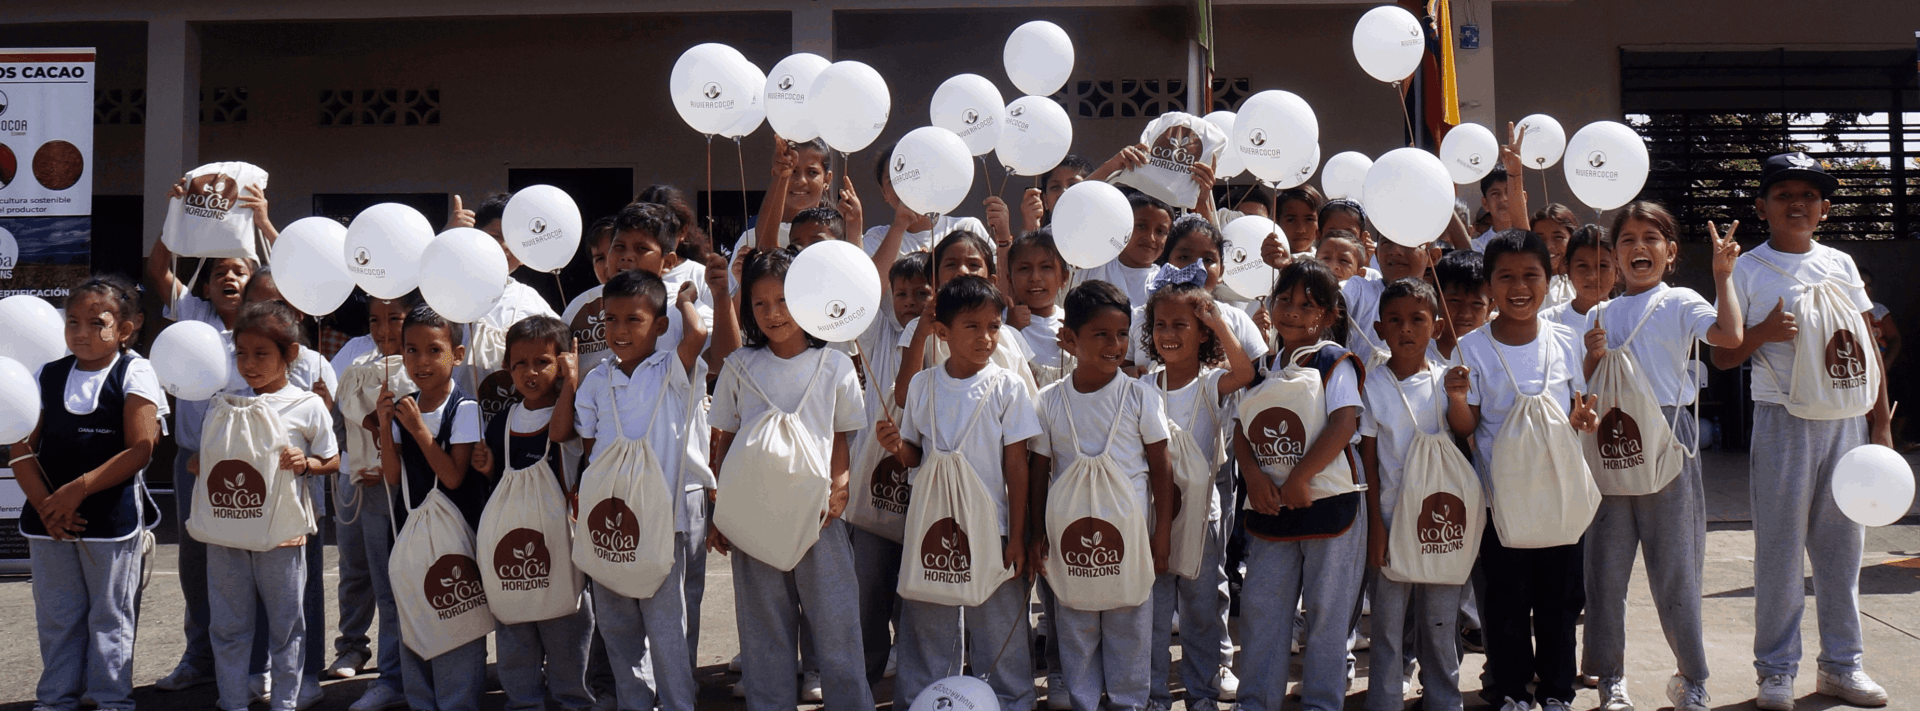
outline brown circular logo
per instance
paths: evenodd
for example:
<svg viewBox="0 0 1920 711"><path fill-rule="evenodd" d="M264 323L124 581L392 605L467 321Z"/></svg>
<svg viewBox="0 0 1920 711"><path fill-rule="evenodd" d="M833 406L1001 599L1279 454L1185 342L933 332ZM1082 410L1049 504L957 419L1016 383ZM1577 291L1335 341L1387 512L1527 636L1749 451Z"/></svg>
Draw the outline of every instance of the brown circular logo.
<svg viewBox="0 0 1920 711"><path fill-rule="evenodd" d="M440 619L445 620L487 603L478 566L472 558L459 554L448 554L442 556L429 567L423 578L423 588L430 604L439 614Z"/></svg>
<svg viewBox="0 0 1920 711"><path fill-rule="evenodd" d="M1070 577L1094 577L1117 576L1126 554L1125 545L1118 529L1110 522L1094 517L1082 517L1064 528L1058 548Z"/></svg>
<svg viewBox="0 0 1920 711"><path fill-rule="evenodd" d="M583 356L607 350L602 299L596 298L584 304L576 314L569 326L579 354Z"/></svg>
<svg viewBox="0 0 1920 711"><path fill-rule="evenodd" d="M1435 492L1424 499L1416 523L1422 554L1442 554L1457 551L1464 547L1467 508L1459 497L1449 492Z"/></svg>
<svg viewBox="0 0 1920 711"><path fill-rule="evenodd" d="M1286 407L1272 407L1258 413L1247 427L1246 433L1259 464L1263 466L1292 465L1304 455L1307 446L1304 427L1299 416Z"/></svg>
<svg viewBox="0 0 1920 711"><path fill-rule="evenodd" d="M1170 162L1174 168L1187 169L1198 159L1203 143L1190 126L1176 125L1165 129L1155 140L1148 150L1152 158Z"/></svg>
<svg viewBox="0 0 1920 711"><path fill-rule="evenodd" d="M224 215L232 208L240 193L239 187L234 179L224 174L214 173L194 177L189 181L186 194L182 199L183 205L190 214L213 219L224 219Z"/></svg>
<svg viewBox="0 0 1920 711"><path fill-rule="evenodd" d="M552 559L542 533L538 530L526 528L514 528L501 537L494 550L492 564L497 578L505 590L528 590L548 587L552 566Z"/></svg>
<svg viewBox="0 0 1920 711"><path fill-rule="evenodd" d="M1631 468L1644 463L1642 436L1636 421L1617 406L1604 413L1599 423L1596 438L1603 468L1610 470Z"/></svg>
<svg viewBox="0 0 1920 711"><path fill-rule="evenodd" d="M208 472L207 488L214 518L227 519L253 519L262 517L266 494L266 479L249 463L239 460L224 460L215 464Z"/></svg>
<svg viewBox="0 0 1920 711"><path fill-rule="evenodd" d="M483 424L491 421L494 416L507 412L512 406L523 399L514 386L510 372L505 370L495 371L484 378L478 387L479 392L477 397L481 410ZM496 453L496 456L504 456L504 453Z"/></svg>
<svg viewBox="0 0 1920 711"><path fill-rule="evenodd" d="M1864 386L1866 382L1866 359L1862 347L1851 330L1837 328L1827 344L1825 351L1825 363L1827 376L1832 380L1832 388L1845 389Z"/></svg>
<svg viewBox="0 0 1920 711"><path fill-rule="evenodd" d="M908 482L908 471L896 457L889 455L881 460L876 466L869 485L869 490L873 504L878 509L893 514L904 515L911 499L911 487Z"/></svg>
<svg viewBox="0 0 1920 711"><path fill-rule="evenodd" d="M967 573L971 567L970 541L954 517L946 517L935 522L928 528L921 543L921 565L928 570L955 573Z"/></svg>
<svg viewBox="0 0 1920 711"><path fill-rule="evenodd" d="M588 528L593 549L597 557L610 562L627 563L636 561L638 525L636 516L624 501L615 497L608 497L591 508L588 519Z"/></svg>
<svg viewBox="0 0 1920 711"><path fill-rule="evenodd" d="M36 151L32 161L32 171L37 181L47 189L57 191L72 187L80 178L84 169L84 156L74 144L60 139L43 143Z"/></svg>
<svg viewBox="0 0 1920 711"><path fill-rule="evenodd" d="M10 147L0 144L0 189L12 183L17 172L17 160L16 156Z"/></svg>

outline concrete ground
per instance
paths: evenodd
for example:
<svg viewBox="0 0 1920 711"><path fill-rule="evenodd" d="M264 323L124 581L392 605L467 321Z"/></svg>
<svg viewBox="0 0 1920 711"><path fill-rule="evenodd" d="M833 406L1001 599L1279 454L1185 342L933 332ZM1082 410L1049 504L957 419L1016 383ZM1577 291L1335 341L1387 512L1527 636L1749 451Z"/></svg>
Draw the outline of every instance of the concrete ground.
<svg viewBox="0 0 1920 711"><path fill-rule="evenodd" d="M1755 686L1751 664L1752 596L1752 535L1747 510L1745 455L1708 452L1706 460L1709 516L1704 609L1708 656L1715 674L1708 685L1715 709L1750 709ZM1920 708L1920 672L1898 660L1920 657L1920 539L1920 506L1898 525L1868 530L1860 587L1868 670L1893 696L1892 708ZM181 607L172 535L163 531L156 572L145 596L135 669L135 700L142 709L212 709L215 697L211 684L175 694L157 691L151 684L172 669L181 651ZM0 646L0 711L30 710L40 664L35 639L31 582L24 578L0 578L0 638L14 642ZM698 675L702 708L733 709L743 706L728 693L738 675L726 673L726 664L741 644L732 619L732 587L726 559L715 555L709 570ZM1674 670L1641 573L1636 571L1629 615L1628 682L1640 709L1667 708L1663 686ZM1814 660L1819 648L1811 602L1802 628L1807 652L1797 686L1800 710L1842 706L1836 699L1814 695ZM368 677L326 682L327 695L317 711L344 711L366 685ZM1483 656L1470 653L1461 666L1461 681L1470 703L1474 703ZM1367 654L1360 653L1361 670L1346 703L1348 709L1362 708L1365 697ZM1579 710L1597 706L1598 694L1585 689L1574 706ZM483 709L501 709L505 698L496 691L484 698ZM876 687L876 699L891 698L890 679ZM326 569L330 582L337 573L331 546ZM329 587L328 619L338 614Z"/></svg>

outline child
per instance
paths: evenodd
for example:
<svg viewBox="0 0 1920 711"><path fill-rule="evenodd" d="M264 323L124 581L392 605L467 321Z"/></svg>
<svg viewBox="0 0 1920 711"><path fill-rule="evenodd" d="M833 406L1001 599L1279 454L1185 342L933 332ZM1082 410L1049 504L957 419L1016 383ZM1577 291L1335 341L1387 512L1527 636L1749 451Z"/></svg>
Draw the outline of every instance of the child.
<svg viewBox="0 0 1920 711"><path fill-rule="evenodd" d="M1345 229L1328 229L1314 246L1315 257L1329 268L1337 279L1343 284L1357 277L1365 279L1364 270L1368 259L1365 248L1356 232Z"/></svg>
<svg viewBox="0 0 1920 711"><path fill-rule="evenodd" d="M1637 548L1645 547L1647 580L1679 670L1667 684L1667 697L1678 711L1704 711L1707 698L1705 683L1708 673L1700 606L1705 537L1704 497L1698 456L1683 457L1678 475L1660 491L1638 496L1604 496L1589 532L1586 551L1587 624L1582 667L1600 678L1601 708L1610 711L1633 708L1624 679L1626 589ZM1697 398L1699 389L1691 377L1690 350L1702 340L1716 348L1738 348L1744 330L1732 280L1739 248L1730 228L1724 240L1714 228L1714 262L1717 308L1691 289L1667 287L1678 253L1677 229L1672 215L1657 203L1638 201L1624 207L1615 221L1614 256L1625 282L1625 294L1609 302L1584 338L1587 351L1584 372L1590 377L1604 355L1624 345L1638 367L1682 447L1697 453L1699 436L1683 409Z"/></svg>
<svg viewBox="0 0 1920 711"><path fill-rule="evenodd" d="M1172 209L1157 199L1130 188L1121 188L1128 197L1134 215L1134 227L1128 243L1116 258L1100 266L1077 271L1070 282L1074 286L1096 280L1107 282L1121 288L1128 297L1131 309L1145 305L1150 283L1160 267L1155 263L1163 252L1172 224Z"/></svg>
<svg viewBox="0 0 1920 711"><path fill-rule="evenodd" d="M1494 490L1492 466L1496 438L1522 393L1545 392L1569 414L1569 421L1580 431L1593 430L1592 396L1576 397L1586 386L1578 364L1577 336L1565 326L1537 317L1546 295L1552 260L1541 237L1531 232L1511 229L1488 243L1485 254L1493 301L1500 310L1488 327L1462 336L1459 348L1463 364L1448 373L1449 423L1456 435L1473 434L1478 454L1475 467L1491 500ZM1529 711L1537 700L1548 711L1567 710L1575 695L1575 625L1584 603L1582 543L1542 548L1512 548L1502 543L1495 524L1488 522L1480 549L1487 588L1479 606L1486 640L1490 690L1505 700L1504 711ZM1458 385L1464 379L1471 385L1464 393ZM1501 476L1525 476L1518 472L1503 472Z"/></svg>
<svg viewBox="0 0 1920 711"><path fill-rule="evenodd" d="M679 323L683 331L673 351L659 349L670 308L662 280L644 269L619 272L606 286L602 299L607 319L607 338L615 358L590 372L580 384L575 427L594 457L609 444L627 438L645 437L658 462L667 492L710 489L704 468L693 464L692 452L702 444L691 426L702 395L694 383L705 383L704 362L699 357L706 338L696 314L695 289L683 284L670 309L683 313ZM704 509L695 510L701 500L673 496L675 566L651 598L635 600L596 583L593 595L594 616L615 667L616 692L622 709L648 709L654 706L681 711L693 709L696 692L685 635L684 580L689 534L705 521ZM652 675L641 674L640 665L651 653ZM622 472L636 477L642 472Z"/></svg>
<svg viewBox="0 0 1920 711"><path fill-rule="evenodd" d="M1375 240L1369 229L1365 212L1357 202L1345 198L1331 201L1321 208L1318 221L1320 231L1318 237L1323 240L1335 230L1343 230L1354 234L1352 242L1359 247L1360 265L1353 272L1374 280L1380 279L1375 251ZM1342 273L1340 268L1335 268L1336 274ZM1317 254L1319 242L1314 246ZM1329 266L1335 266L1330 261Z"/></svg>
<svg viewBox="0 0 1920 711"><path fill-rule="evenodd" d="M1398 711L1404 706L1405 668L1399 661L1411 657L1419 658L1425 707L1434 711L1462 709L1458 680L1457 621L1464 585L1398 583L1377 571L1386 566L1390 530L1394 525L1418 526L1422 511L1396 510L1415 434L1447 428L1437 416L1446 401L1443 366L1430 358L1430 345L1440 326L1439 298L1435 288L1416 277L1403 277L1390 282L1379 298L1379 322L1369 325L1391 355L1368 372L1360 423L1360 456L1366 470L1369 504L1368 565L1376 569L1369 591L1372 609L1371 659L1367 707L1376 711ZM1383 243L1383 267L1390 267L1397 260L1387 249ZM1414 650L1403 651L1408 639L1414 642Z"/></svg>
<svg viewBox="0 0 1920 711"><path fill-rule="evenodd" d="M1272 211L1275 195L1271 189L1261 185L1254 184L1245 186L1226 186L1227 196L1226 204L1230 206L1216 211L1216 222L1223 227L1241 216L1255 216L1273 219Z"/></svg>
<svg viewBox="0 0 1920 711"><path fill-rule="evenodd" d="M441 487L472 529L476 528L491 486L484 474L471 471L472 447L482 437L479 404L453 381L454 368L466 357L464 325L446 320L425 304L410 310L403 327L403 364L419 391L402 397L383 386L377 412L382 478L399 499L392 502L395 526L404 527L405 520L436 486ZM404 689L410 708L444 711L476 711L483 688L487 641L482 637L427 661L403 645L401 663Z"/></svg>
<svg viewBox="0 0 1920 711"><path fill-rule="evenodd" d="M1194 284L1210 295L1218 288L1223 270L1224 236L1214 225L1198 215L1188 214L1176 221L1164 250L1157 261L1163 267L1150 284L1150 293L1156 293L1165 286L1176 283ZM1248 359L1255 360L1267 354L1267 344L1253 318L1237 307L1220 310L1221 318ZM1129 361L1136 366L1145 366L1151 357L1151 349L1145 345L1152 321L1144 315L1145 304L1134 309L1132 316L1133 328L1129 337Z"/></svg>
<svg viewBox="0 0 1920 711"><path fill-rule="evenodd" d="M1190 283L1177 283L1155 291L1141 317L1149 324L1142 345L1158 367L1139 378L1160 392L1171 422L1193 438L1215 485L1208 487L1211 497L1205 505L1208 520L1197 576L1190 579L1170 573L1157 576L1154 589L1152 700L1160 708L1172 708L1168 679L1173 618L1178 608L1182 654L1181 676L1189 700L1231 701L1239 683L1232 675L1226 601L1219 593L1225 574L1223 554L1229 516L1221 509L1234 503L1228 487L1219 486L1233 477L1226 455L1227 427L1235 394L1253 380L1252 356L1241 347L1226 315L1241 312L1217 305L1206 288ZM1187 215L1182 222L1199 218Z"/></svg>
<svg viewBox="0 0 1920 711"><path fill-rule="evenodd" d="M1476 229L1481 229L1481 234L1470 241L1470 250L1484 252L1487 244L1503 231L1514 229L1525 229L1531 224L1524 181L1524 167L1519 154L1525 138L1525 128L1519 128L1509 122L1509 142L1501 147L1499 163L1479 182L1483 197L1481 221L1476 221Z"/></svg>
<svg viewBox="0 0 1920 711"><path fill-rule="evenodd" d="M1614 241L1603 228L1591 225L1576 230L1567 244L1564 260L1555 262L1565 266L1566 281L1573 291L1572 299L1556 302L1553 296L1553 286L1549 287L1548 306L1542 309L1542 316L1561 324L1583 336L1592 326L1593 308L1612 297L1618 278L1616 267Z"/></svg>
<svg viewBox="0 0 1920 711"><path fill-rule="evenodd" d="M340 387L338 400L345 431L334 498L341 514L335 532L341 563L341 601L348 599L347 572L351 564L365 570L366 582L359 595L370 598L379 621L380 635L377 646L377 676L349 711L383 711L406 704L400 663L402 642L399 617L388 573L388 561L394 542L392 512L381 472L377 430L367 418L375 415L381 383L396 379L405 386L399 395L413 391L402 358L405 315L421 301L416 291L398 299L368 299L369 334L350 340L332 361ZM330 670L335 677L347 669L357 675L370 658L336 649L339 658ZM341 626L344 630L348 616L343 605Z"/></svg>
<svg viewBox="0 0 1920 711"><path fill-rule="evenodd" d="M729 270L738 289L738 277L744 266L746 256L754 252L767 252L789 246L792 221L801 211L826 204L826 191L833 183L833 173L828 169L829 149L824 140L816 139L802 143L792 143L777 136L772 163L772 175L754 225L743 232L737 241ZM863 229L858 218L861 212L850 178L845 178L838 207L848 222L842 234L861 234Z"/></svg>
<svg viewBox="0 0 1920 711"><path fill-rule="evenodd" d="M536 290L510 275L523 265L506 245L501 225L505 209L512 195L500 193L489 197L472 213L471 224L462 225L479 229L495 239L507 261L508 276L502 296L489 312L470 325L466 332L469 340L465 343L468 359L459 369L461 386L469 393L479 394L481 380L503 368L504 351L503 340L505 331L520 320L533 315L557 316L552 307ZM463 222L468 219L456 205L455 222Z"/></svg>
<svg viewBox="0 0 1920 711"><path fill-rule="evenodd" d="M1440 257L1437 242L1418 247L1408 247L1387 239L1381 243L1377 253L1382 275L1379 279L1349 279L1341 283L1343 296L1347 304L1351 322L1349 347L1370 373L1388 358L1390 349L1379 338L1375 324L1379 321L1381 296L1386 285L1408 278L1424 280L1430 268ZM1444 343L1447 352L1452 352L1453 341L1444 332L1441 337L1430 342L1429 353L1437 356L1439 347ZM1444 315L1436 312L1435 316L1444 320Z"/></svg>
<svg viewBox="0 0 1920 711"><path fill-rule="evenodd" d="M1090 161L1079 155L1070 154L1065 156L1059 164L1044 175L1039 188L1029 188L1024 192L1022 202L1022 233L1029 233L1049 225L1052 212L1059 197L1067 188L1084 180L1094 171L1095 167Z"/></svg>
<svg viewBox="0 0 1920 711"><path fill-rule="evenodd" d="M740 325L747 347L733 353L723 366L709 415L717 431L715 469L725 474L724 458L740 430L772 409L796 416L821 453L831 452L831 491L820 537L791 571L782 571L744 554L734 557L734 580L740 627L767 635L761 642L743 648L743 681L748 707L760 711L791 707L797 694L797 629L802 608L811 624L813 651L821 673L827 708L842 711L873 708L872 694L862 669L857 586L846 524L838 518L847 501L847 466L849 434L866 426L851 360L800 329L787 310L784 283L792 258L777 250L754 255L745 265ZM709 544L724 555L732 550L725 533L714 527Z"/></svg>
<svg viewBox="0 0 1920 711"><path fill-rule="evenodd" d="M282 711L314 703L322 693L316 679L303 684L308 634L324 637L324 627L310 630L303 603L308 571L306 543L309 534L290 539L262 553L212 544L207 546L211 619L210 633L214 643L220 710L243 711L253 699L247 670L256 632L268 636L268 666L271 676L269 707ZM289 384L289 368L299 352L299 314L275 300L247 305L234 330L237 372L247 384L240 396L257 397L274 409L287 429L288 444L279 454L279 467L302 477L332 475L338 468L338 451L327 406L320 397ZM267 630L255 630L255 601L266 609ZM206 438L226 436L230 433L207 431ZM269 496L292 495L292 487L282 492L268 492ZM310 501L301 504L312 517ZM305 480L290 485L305 488Z"/></svg>
<svg viewBox="0 0 1920 711"><path fill-rule="evenodd" d="M952 231L963 229L984 235L989 231L977 218L940 215L936 218L907 209L895 193L890 181L889 159L893 152L891 143L878 152L874 165L875 180L880 185L883 202L894 210L893 224L872 226L861 236L861 245L871 258L889 263L898 256L918 251L926 251Z"/></svg>
<svg viewBox="0 0 1920 711"><path fill-rule="evenodd" d="M1580 226L1572 210L1559 203L1550 203L1532 215L1530 228L1545 239L1553 258L1554 274L1550 282L1548 307L1556 306L1575 298L1575 288L1569 277L1569 264L1566 258L1570 251L1569 243ZM1575 329L1580 333L1584 333L1583 329Z"/></svg>
<svg viewBox="0 0 1920 711"><path fill-rule="evenodd" d="M1360 493L1347 449L1358 426L1362 370L1337 342L1345 336L1339 285L1330 269L1316 260L1302 258L1281 271L1268 306L1280 346L1264 364L1265 379L1242 396L1233 442L1246 486L1246 573L1243 602L1243 672L1247 679L1239 698L1241 707L1261 711L1281 708L1289 675L1291 631L1297 608L1304 609L1306 629L1300 693L1303 708L1325 711L1342 708L1348 681L1347 643L1361 591L1368 531L1357 521ZM1303 533L1262 537L1261 531L1284 527L1283 507L1296 516L1312 516L1325 521ZM1319 388L1284 388L1301 370L1318 376ZM1316 434L1301 422L1324 421Z"/></svg>
<svg viewBox="0 0 1920 711"><path fill-rule="evenodd" d="M1489 295L1484 256L1477 250L1460 249L1447 253L1434 264L1434 277L1443 299L1444 317L1450 326L1449 334L1456 340L1478 329L1490 318L1493 303ZM1442 353L1442 360L1458 362L1457 349L1450 349ZM1442 339L1440 344L1443 348L1446 342Z"/></svg>
<svg viewBox="0 0 1920 711"><path fill-rule="evenodd" d="M948 280L965 275L978 276L992 280L997 278L991 244L983 237L973 232L959 231L950 234L937 245L931 254L936 292ZM941 365L947 356L944 342L936 342L931 349L927 346L932 330L918 328L924 318L918 318L906 326L899 341L902 350L899 373L895 376L894 397L897 406L905 407L905 399L911 379L921 368ZM1013 328L1002 324L1002 338L997 341L994 363L1012 372L1026 384L1031 394L1039 390L1033 381L1033 371L1028 365L1033 359L1033 354L1025 349L1025 342Z"/></svg>
<svg viewBox="0 0 1920 711"><path fill-rule="evenodd" d="M1853 258L1815 241L1815 232L1832 208L1829 199L1839 184L1817 161L1801 153L1775 155L1763 161L1756 211L1768 222L1769 240L1740 257L1734 271L1734 293L1745 312L1745 334L1739 348L1714 348L1714 366L1732 369L1752 357L1752 396L1755 401L1750 474L1755 531L1755 665L1760 677L1757 708L1791 709L1801 653L1800 629L1804 606L1802 550L1813 561L1812 580L1822 636L1816 691L1858 706L1886 706L1888 694L1864 672L1857 593L1864 529L1839 511L1828 492L1838 456L1864 443L1892 445L1884 378L1867 413L1823 421L1796 416L1786 406L1793 404L1797 323L1800 290L1824 282L1836 284L1861 314L1870 315L1872 305L1861 285ZM1855 357L1845 360L1829 354L1827 362L1841 361L1856 388L1874 381L1865 374L1881 366L1864 355L1866 334L1853 329ZM1847 324L1848 313L1826 313L1825 319ZM1842 391L1830 376L1817 391Z"/></svg>
<svg viewBox="0 0 1920 711"><path fill-rule="evenodd" d="M1308 185L1281 191L1277 196L1278 216L1275 220L1285 237L1289 253L1297 255L1309 254L1321 233L1320 214L1327 202L1318 189Z"/></svg>
<svg viewBox="0 0 1920 711"><path fill-rule="evenodd" d="M899 364L899 341L906 325L929 313L933 302L931 256L926 252L911 252L893 263L888 273L891 318L878 318L858 340L859 353L855 358L861 377L871 385L863 390L865 408L869 422L897 421L901 414L893 396ZM866 670L870 679L884 675L894 644L890 630L898 615L897 586L902 544L855 524L848 530L860 589L860 609ZM871 445L861 441L873 433L856 433L852 451L858 452ZM850 463L862 466L865 461L856 456Z"/></svg>
<svg viewBox="0 0 1920 711"><path fill-rule="evenodd" d="M65 342L71 354L39 369L40 420L29 440L12 444L8 458L27 505L21 513L18 532L28 540L41 665L35 696L37 708L75 709L88 697L102 710L132 710L136 604L142 579L144 531L159 520L141 478L160 433L167 401L149 362L119 345L133 334L133 319L139 308L136 288L125 278L110 274L90 277L70 290L65 316ZM211 674L211 663L192 672Z"/></svg>
<svg viewBox="0 0 1920 711"><path fill-rule="evenodd" d="M1009 321L1017 325L1024 318L1026 324L1018 326L1029 352L1033 354L1031 364L1036 385L1044 387L1058 381L1069 372L1066 353L1058 347L1058 331L1061 325L1059 296L1070 269L1054 243L1050 227L1027 233L1016 239L1008 249L1009 275L1013 305Z"/></svg>
<svg viewBox="0 0 1920 711"><path fill-rule="evenodd" d="M1000 541L971 541L972 546L1002 545L1004 566L1016 573L979 606L964 608L967 634L973 639L968 654L962 656L958 638L963 608L902 599L899 664L894 689L894 708L906 708L931 683L956 673L967 660L976 674L987 676L1002 709L1031 709L1035 697L1028 643L1026 529L1028 519L1027 440L1040 432L1033 403L1021 379L990 361L1002 332L1003 297L989 280L965 275L946 282L937 297L934 328L952 354L940 368L920 372L913 378L899 426L882 419L875 430L882 446L910 469L919 467L924 456L932 452L957 452L963 455L998 510Z"/></svg>
<svg viewBox="0 0 1920 711"><path fill-rule="evenodd" d="M804 248L813 244L829 240L845 240L845 218L836 210L830 207L820 206L803 210L791 220L789 246Z"/></svg>
<svg viewBox="0 0 1920 711"><path fill-rule="evenodd" d="M1077 356L1073 374L1042 391L1037 402L1041 431L1030 444L1031 510L1046 512L1048 487L1081 457L1106 456L1132 484L1134 510L1153 516L1150 546L1156 576L1166 569L1167 542L1174 512L1174 492L1166 442L1169 435L1162 403L1154 388L1119 373L1126 354L1131 307L1123 290L1105 281L1090 281L1074 288L1066 297L1061 346ZM1107 700L1104 708L1145 708L1149 705L1153 606L1146 604L1095 612L1074 610L1063 599L1050 615L1057 638L1066 689L1049 682L1049 701L1065 692L1076 711L1101 709L1103 692ZM1027 559L1033 566L1043 566L1049 555L1047 535L1034 536Z"/></svg>

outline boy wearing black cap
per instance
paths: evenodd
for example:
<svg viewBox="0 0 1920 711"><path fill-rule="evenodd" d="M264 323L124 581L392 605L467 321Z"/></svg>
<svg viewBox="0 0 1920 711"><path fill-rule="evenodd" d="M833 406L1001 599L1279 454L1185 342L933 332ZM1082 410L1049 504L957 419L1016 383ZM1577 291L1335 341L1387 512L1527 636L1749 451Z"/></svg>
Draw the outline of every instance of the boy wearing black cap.
<svg viewBox="0 0 1920 711"><path fill-rule="evenodd" d="M1820 635L1817 692L1859 706L1886 706L1888 694L1863 671L1863 646L1857 598L1864 529L1842 513L1830 491L1836 460L1864 443L1891 444L1886 393L1875 349L1858 347L1870 337L1860 316L1873 308L1851 257L1814 241L1816 227L1828 216L1837 180L1803 152L1772 156L1763 163L1756 210L1767 223L1771 238L1740 256L1734 272L1735 293L1746 314L1745 340L1737 349L1715 349L1714 366L1730 369L1752 357L1752 395L1755 402L1751 455L1750 488L1755 536L1755 664L1759 677L1758 709L1794 709L1794 681L1801 657L1800 624L1804 609L1803 554L1811 559ZM1823 347L1826 355L1796 364L1800 349ZM1814 298L1817 291L1835 298Z"/></svg>

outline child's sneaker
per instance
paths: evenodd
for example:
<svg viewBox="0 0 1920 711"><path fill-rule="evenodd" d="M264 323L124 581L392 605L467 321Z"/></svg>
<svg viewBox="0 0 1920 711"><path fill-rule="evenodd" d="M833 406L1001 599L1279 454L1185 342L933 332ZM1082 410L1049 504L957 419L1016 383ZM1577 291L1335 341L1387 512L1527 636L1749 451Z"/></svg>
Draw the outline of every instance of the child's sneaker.
<svg viewBox="0 0 1920 711"><path fill-rule="evenodd" d="M1060 673L1054 672L1047 675L1047 708L1051 711L1069 711L1072 707L1071 699L1068 693L1066 681Z"/></svg>
<svg viewBox="0 0 1920 711"><path fill-rule="evenodd" d="M824 698L820 673L817 670L803 673L800 691L800 700L806 702L822 702Z"/></svg>
<svg viewBox="0 0 1920 711"><path fill-rule="evenodd" d="M1510 697L1506 697L1504 702L1501 707L1501 711L1535 711L1535 707L1532 703L1514 699Z"/></svg>
<svg viewBox="0 0 1920 711"><path fill-rule="evenodd" d="M1888 695L1884 688L1877 684L1863 670L1856 670L1843 674L1836 674L1823 670L1818 671L1816 693L1836 697L1851 705L1865 707L1882 707L1888 705Z"/></svg>
<svg viewBox="0 0 1920 711"><path fill-rule="evenodd" d="M1710 698L1703 684L1691 680L1679 674L1675 674L1670 679L1667 686L1667 696L1675 711L1708 711L1707 704Z"/></svg>
<svg viewBox="0 0 1920 711"><path fill-rule="evenodd" d="M1229 667L1222 666L1217 673L1214 682L1217 692L1217 696L1220 701L1236 701L1239 684L1238 678Z"/></svg>
<svg viewBox="0 0 1920 711"><path fill-rule="evenodd" d="M367 690L349 707L349 711L387 711L406 707L407 702L401 690L385 684L375 683L368 686Z"/></svg>
<svg viewBox="0 0 1920 711"><path fill-rule="evenodd" d="M1543 701L1541 707L1541 711L1571 711L1571 706L1568 702L1550 698Z"/></svg>
<svg viewBox="0 0 1920 711"><path fill-rule="evenodd" d="M190 662L183 659L172 672L155 683L155 687L162 691L179 691L201 685L215 682L213 674L201 670Z"/></svg>
<svg viewBox="0 0 1920 711"><path fill-rule="evenodd" d="M1634 711L1634 706L1628 694L1627 686L1622 677L1609 677L1601 681L1598 687L1601 701L1600 711Z"/></svg>
<svg viewBox="0 0 1920 711"><path fill-rule="evenodd" d="M1793 711L1795 705L1793 689L1794 685L1794 677L1785 673L1762 677L1758 683L1759 688L1755 701L1756 708L1765 711Z"/></svg>

